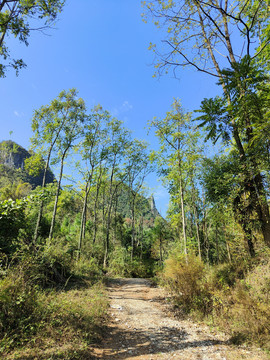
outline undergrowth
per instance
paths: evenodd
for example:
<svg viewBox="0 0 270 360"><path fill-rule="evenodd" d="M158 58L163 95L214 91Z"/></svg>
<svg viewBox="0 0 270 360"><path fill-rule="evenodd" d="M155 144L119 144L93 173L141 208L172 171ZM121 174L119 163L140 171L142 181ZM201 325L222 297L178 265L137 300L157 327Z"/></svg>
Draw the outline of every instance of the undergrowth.
<svg viewBox="0 0 270 360"><path fill-rule="evenodd" d="M30 359L90 359L88 344L100 338L103 327L106 322L108 303L102 283L101 273L93 261L85 261L75 262L68 254L47 248L40 253L24 253L23 257L18 256L13 263L2 275L0 282L0 359L19 359L23 360Z"/></svg>
<svg viewBox="0 0 270 360"><path fill-rule="evenodd" d="M264 255L250 261L242 260L233 263L220 265L211 267L205 264L198 258L191 255L186 261L185 257L174 254L169 257L165 263L164 269L160 276L161 281L171 293L174 305L182 315L187 315L192 317L196 320L203 320L224 330L231 335L231 341L236 344L247 343L252 343L260 346L270 352L270 341L269 337L270 327L270 266L269 257L265 252Z"/></svg>

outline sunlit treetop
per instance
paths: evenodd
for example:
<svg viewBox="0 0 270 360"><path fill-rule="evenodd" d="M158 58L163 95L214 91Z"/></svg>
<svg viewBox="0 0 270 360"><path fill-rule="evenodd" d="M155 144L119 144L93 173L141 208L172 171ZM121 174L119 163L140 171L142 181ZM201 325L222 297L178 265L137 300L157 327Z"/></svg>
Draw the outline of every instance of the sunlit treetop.
<svg viewBox="0 0 270 360"><path fill-rule="evenodd" d="M211 0L207 1L189 0L157 0L151 1L142 1L146 11L143 19L152 19L157 27L164 31L163 41L159 44L150 44L150 48L154 51L157 60L156 65L158 75L171 69L175 71L179 66L193 66L198 70L214 76L220 77L220 70L226 67L230 67L232 63L239 62L245 55L251 58L264 56L269 50L270 35L269 14L270 9L268 1L248 0L231 1L227 0Z"/></svg>

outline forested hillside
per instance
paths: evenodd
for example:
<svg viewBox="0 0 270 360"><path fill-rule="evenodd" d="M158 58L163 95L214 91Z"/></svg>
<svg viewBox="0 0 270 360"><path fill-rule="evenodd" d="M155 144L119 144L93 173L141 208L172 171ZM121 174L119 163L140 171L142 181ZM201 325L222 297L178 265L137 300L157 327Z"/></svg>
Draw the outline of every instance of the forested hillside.
<svg viewBox="0 0 270 360"><path fill-rule="evenodd" d="M22 191L19 189L15 189L15 187L24 188L28 189L35 188L42 185L42 181L43 175L41 171L38 174L34 175L27 171L27 160L32 156L29 152L19 145L14 142L9 140L10 141L2 141L0 144L0 167L1 171L0 176L0 182L1 192L3 197L12 197L12 191L18 192ZM46 184L53 183L55 178L52 172L49 170L46 175ZM20 197L19 193L17 196ZM9 192L9 195L6 193Z"/></svg>
<svg viewBox="0 0 270 360"><path fill-rule="evenodd" d="M90 107L75 88L63 90L54 98L34 110L31 120L32 133L29 150L10 140L0 142L0 354L14 356L14 350L41 346L47 349L65 342L73 347L46 359L80 359L91 342L99 338L107 318L108 304L102 284L105 277L148 277L166 288L171 295L171 302L178 314L209 323L228 332L234 344L253 343L269 351L270 297L270 223L269 200L270 190L269 47L269 4L265 1L156 1L143 1L144 21L153 21L164 37L161 43L149 45L155 54L157 76L169 73L177 74L180 68L190 67L217 81L217 96L201 99L201 106L192 112L186 111L180 100L175 98L164 116L153 114L146 127L155 140L152 145L134 136L123 121L99 104ZM45 27L55 20L65 3L60 1L0 1L0 56L4 58L0 68L0 78L11 67L17 71L25 66L22 60L11 60L5 40L12 34L26 44L32 28L28 22L36 16L36 21L46 20ZM147 182L155 174L169 193L169 201L166 218L160 215Z"/></svg>

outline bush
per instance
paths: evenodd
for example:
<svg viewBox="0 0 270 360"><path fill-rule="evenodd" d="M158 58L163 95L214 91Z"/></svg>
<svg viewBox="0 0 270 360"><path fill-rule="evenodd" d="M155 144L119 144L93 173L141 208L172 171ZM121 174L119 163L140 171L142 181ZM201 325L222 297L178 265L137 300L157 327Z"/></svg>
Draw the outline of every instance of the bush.
<svg viewBox="0 0 270 360"><path fill-rule="evenodd" d="M108 300L104 294L104 290L102 284L97 284L93 287L82 290L57 291L42 292L27 282L21 268L15 268L4 280L0 281L0 357L3 358L15 348L19 352L23 352L28 347L34 353L33 358L43 358L43 353L45 348L49 348L58 355L58 349L65 349L70 348L70 353L76 353L77 349L87 348L90 342L101 337L102 330L107 317ZM74 359L67 354L62 358L66 358ZM22 355L21 359L27 358ZM53 358L58 358L56 354Z"/></svg>
<svg viewBox="0 0 270 360"><path fill-rule="evenodd" d="M127 262L128 255L127 250L123 247L118 247L114 249L114 250L109 256L109 266L107 270L110 275L119 276L126 276L128 275Z"/></svg>
<svg viewBox="0 0 270 360"><path fill-rule="evenodd" d="M130 277L139 278L148 278L152 276L152 264L148 262L148 263L140 259L136 259L136 258L132 260L130 259L127 263L126 276Z"/></svg>
<svg viewBox="0 0 270 360"><path fill-rule="evenodd" d="M251 263L247 261L243 260L240 261L231 263L220 264L212 268L212 276L211 281L215 288L220 288L228 286L231 287L235 285L238 280L244 279L248 272L248 271L251 267Z"/></svg>
<svg viewBox="0 0 270 360"><path fill-rule="evenodd" d="M191 314L196 318L210 320L212 325L217 325L231 335L232 341L238 344L242 342L255 343L270 351L269 329L270 319L270 269L269 254L252 260L244 260L229 264L223 264L211 267L206 267L196 256L188 256L187 262L184 256L179 255L175 252L166 260L163 272L161 274L161 280L173 295L174 304L184 312Z"/></svg>
<svg viewBox="0 0 270 360"><path fill-rule="evenodd" d="M25 281L24 275L17 268L4 279L0 281L0 337L2 338L1 345L6 347L10 346L13 342L18 342L22 343L26 340L28 336L34 334L37 330L39 326L42 312L39 300L37 289Z"/></svg>
<svg viewBox="0 0 270 360"><path fill-rule="evenodd" d="M270 350L269 330L270 318L270 304L269 300L270 296L269 275L270 277L270 263L259 265L250 271L244 279L236 281L234 286L225 288L221 291L216 291L215 294L217 300L214 304L214 309L213 313L216 323L226 329L232 336L232 341L237 344L243 342L255 342L266 349Z"/></svg>
<svg viewBox="0 0 270 360"><path fill-rule="evenodd" d="M89 278L94 282L98 280L102 277L103 274L101 269L96 258L91 258L87 260L83 258L74 264L74 267L73 272L76 277L80 277L89 279Z"/></svg>
<svg viewBox="0 0 270 360"><path fill-rule="evenodd" d="M47 244L42 251L38 254L36 261L38 265L40 277L43 286L58 285L64 284L71 275L72 275L73 261L72 257L69 251L69 246L61 243L59 240L56 245L56 240L54 244Z"/></svg>
<svg viewBox="0 0 270 360"><path fill-rule="evenodd" d="M186 259L184 255L172 255L166 260L163 273L163 279L164 283L171 293L173 294L175 302L184 312L197 311L202 312L204 315L210 312L212 308L212 299L211 294L205 281L205 267L201 260L197 257L192 255Z"/></svg>
<svg viewBox="0 0 270 360"><path fill-rule="evenodd" d="M121 248L116 248L110 255L108 271L109 275L128 277L136 277L143 278L152 276L152 264L144 261L140 259L136 258L131 259L129 252L123 247Z"/></svg>

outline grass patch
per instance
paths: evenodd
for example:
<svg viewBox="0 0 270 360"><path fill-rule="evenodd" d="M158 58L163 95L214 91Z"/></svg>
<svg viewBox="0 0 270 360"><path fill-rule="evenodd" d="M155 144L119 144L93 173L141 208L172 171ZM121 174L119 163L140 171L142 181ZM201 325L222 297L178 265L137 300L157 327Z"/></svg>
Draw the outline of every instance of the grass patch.
<svg viewBox="0 0 270 360"><path fill-rule="evenodd" d="M231 342L237 345L245 343L258 345L267 351L270 351L270 260L266 253L264 257L254 259L253 262L246 263L245 261L231 264L227 264L210 267L202 263L198 258L190 256L186 262L185 258L174 254L166 261L162 277L162 281L172 294L173 301L177 312L183 315L187 314L192 317L195 321L202 320L221 329L231 335Z"/></svg>
<svg viewBox="0 0 270 360"><path fill-rule="evenodd" d="M51 291L50 293L37 293L35 314L34 318L29 319L28 327L32 327L32 331L22 334L26 327L21 326L20 331L18 325L14 326L14 331L8 331L7 335L2 337L0 342L1 346L1 351L0 355L7 360L54 359L91 359L91 351L89 346L92 342L97 341L101 338L102 331L106 323L107 315L108 301L105 295L103 285L100 283L86 289L62 291L62 292Z"/></svg>

